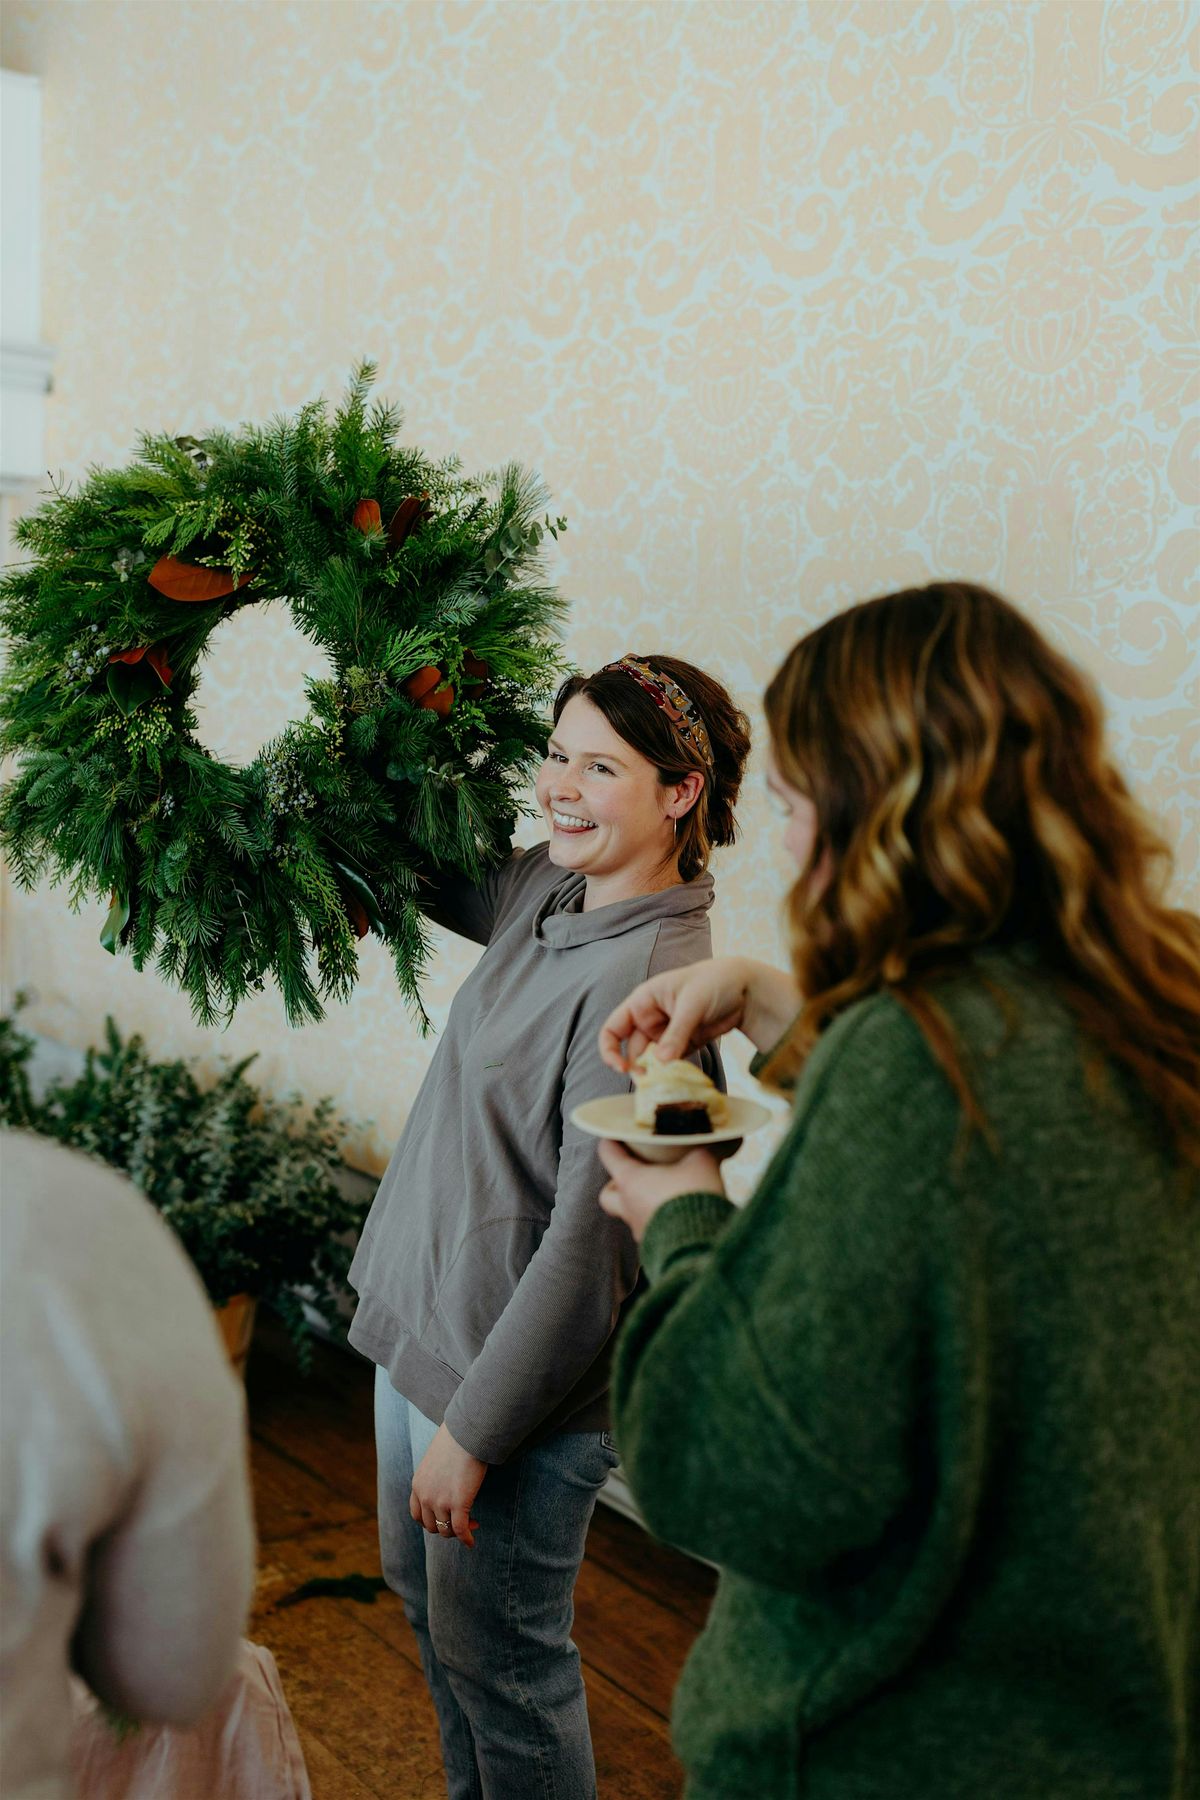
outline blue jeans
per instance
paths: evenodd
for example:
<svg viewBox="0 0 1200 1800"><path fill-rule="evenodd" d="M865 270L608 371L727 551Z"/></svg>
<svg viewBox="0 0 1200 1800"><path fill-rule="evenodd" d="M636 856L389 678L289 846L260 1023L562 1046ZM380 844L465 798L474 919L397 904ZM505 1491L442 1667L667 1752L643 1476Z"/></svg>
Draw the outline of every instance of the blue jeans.
<svg viewBox="0 0 1200 1800"><path fill-rule="evenodd" d="M375 1407L381 1555L384 1578L403 1601L437 1712L450 1800L596 1800L595 1772L578 1651L571 1640L574 1590L596 1497L617 1459L607 1432L560 1432L488 1471L471 1514L480 1522L474 1549L427 1533L408 1512L412 1477L437 1428L393 1388L384 1369L376 1368Z"/></svg>

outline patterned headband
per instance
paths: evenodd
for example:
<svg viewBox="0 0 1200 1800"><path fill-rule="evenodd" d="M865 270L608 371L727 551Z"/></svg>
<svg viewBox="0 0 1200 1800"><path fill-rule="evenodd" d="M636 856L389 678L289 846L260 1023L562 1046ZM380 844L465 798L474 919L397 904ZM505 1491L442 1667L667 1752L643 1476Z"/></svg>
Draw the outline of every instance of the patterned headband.
<svg viewBox="0 0 1200 1800"><path fill-rule="evenodd" d="M643 688L686 740L694 746L710 769L714 768L714 759L708 732L697 708L678 683L654 670L649 664L630 654L604 667L604 671L619 670L627 674Z"/></svg>

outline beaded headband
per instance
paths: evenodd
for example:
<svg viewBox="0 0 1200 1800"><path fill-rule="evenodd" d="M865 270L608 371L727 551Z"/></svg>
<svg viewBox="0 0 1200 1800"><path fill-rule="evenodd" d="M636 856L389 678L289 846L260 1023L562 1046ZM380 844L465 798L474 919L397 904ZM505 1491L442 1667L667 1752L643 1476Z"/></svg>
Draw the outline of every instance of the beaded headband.
<svg viewBox="0 0 1200 1800"><path fill-rule="evenodd" d="M604 671L619 670L627 674L643 688L686 740L694 746L711 770L715 764L708 732L697 708L678 683L654 670L649 664L630 654L604 667Z"/></svg>

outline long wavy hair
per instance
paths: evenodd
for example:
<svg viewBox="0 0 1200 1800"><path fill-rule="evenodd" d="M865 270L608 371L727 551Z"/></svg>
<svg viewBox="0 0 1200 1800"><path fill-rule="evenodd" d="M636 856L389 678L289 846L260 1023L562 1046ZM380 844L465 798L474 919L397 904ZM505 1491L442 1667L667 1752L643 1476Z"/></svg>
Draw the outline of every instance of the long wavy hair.
<svg viewBox="0 0 1200 1800"><path fill-rule="evenodd" d="M818 821L814 851L787 899L794 963L805 1005L793 1031L764 1072L769 1080L793 1077L828 1020L860 997L888 988L909 1008L956 1088L969 1118L986 1128L936 995L937 978L982 944L1033 941L1093 1044L1131 1072L1161 1112L1187 1161L1200 1164L1200 917L1167 907L1160 895L1171 864L1167 846L1137 806L1106 751L1101 705L1088 680L1011 605L981 587L937 583L864 602L812 631L793 648L767 688L765 705L775 763L786 782L812 799Z"/></svg>

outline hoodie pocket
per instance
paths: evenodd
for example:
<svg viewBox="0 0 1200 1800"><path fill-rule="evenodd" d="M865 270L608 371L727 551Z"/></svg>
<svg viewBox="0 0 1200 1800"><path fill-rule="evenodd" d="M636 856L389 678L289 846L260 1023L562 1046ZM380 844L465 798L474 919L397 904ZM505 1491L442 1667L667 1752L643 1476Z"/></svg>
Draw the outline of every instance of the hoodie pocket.
<svg viewBox="0 0 1200 1800"><path fill-rule="evenodd" d="M459 1246L439 1286L428 1321L420 1339L423 1349L464 1375L507 1306L540 1241L544 1227L543 1221L527 1215L491 1219L469 1231Z"/></svg>

